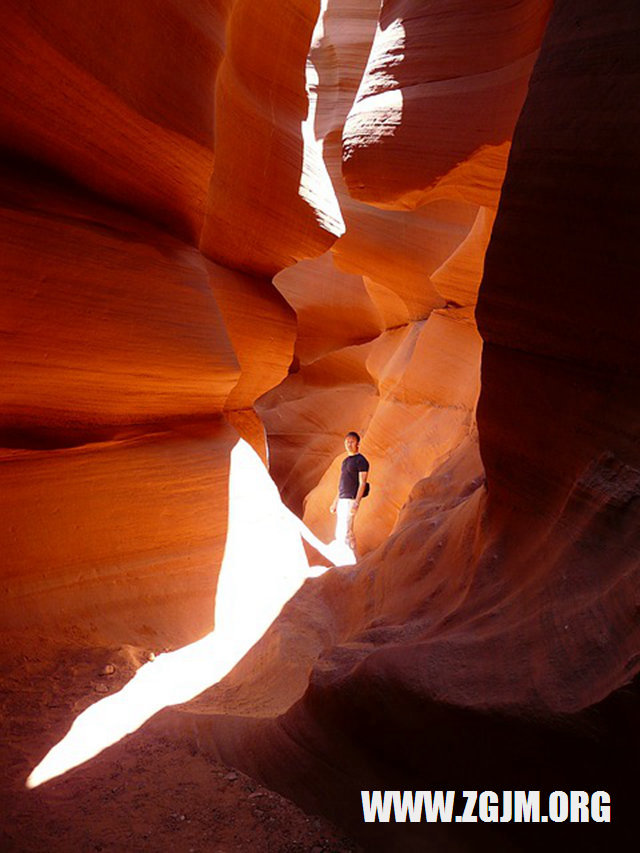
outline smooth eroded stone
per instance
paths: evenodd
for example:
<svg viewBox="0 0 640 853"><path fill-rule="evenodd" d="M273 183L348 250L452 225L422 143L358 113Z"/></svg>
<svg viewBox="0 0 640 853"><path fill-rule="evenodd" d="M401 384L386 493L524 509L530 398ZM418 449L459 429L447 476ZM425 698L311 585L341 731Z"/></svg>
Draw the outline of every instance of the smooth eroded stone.
<svg viewBox="0 0 640 853"><path fill-rule="evenodd" d="M481 340L473 322L462 316L458 319L449 312L434 312L427 320L387 332L367 347L366 367L377 392L376 405L367 421L359 421L357 408L347 409L351 418L347 430L354 429L362 435L361 450L370 462L371 494L362 502L355 525L359 554L366 554L384 541L397 523L400 511L417 482L433 473L473 431L474 411L479 389L479 367ZM329 445L327 460L330 466L305 503L304 522L326 542L334 536L335 517L328 514L328 508L336 493L341 463L345 455L341 435ZM310 464L317 451L315 447L300 456Z"/></svg>
<svg viewBox="0 0 640 853"><path fill-rule="evenodd" d="M640 264L640 178L635 141L640 140L640 118L634 104L640 89L640 62L636 48L640 27L635 3L622 2L617 12L592 5L584 18L573 3L559 4L552 16L516 134L498 217L489 246L477 312L480 330L487 343L479 415L482 454L497 504L528 504L540 512L561 507L576 478L606 449L632 468L640 467L636 435L640 364L638 340L640 313L636 272Z"/></svg>
<svg viewBox="0 0 640 853"><path fill-rule="evenodd" d="M377 336L383 330L383 320L368 294L362 276L345 273L337 267L333 253L329 252L318 258L301 262L284 270L274 278L274 284L296 311L298 331L296 342L296 355L303 364L313 361L333 350L364 342Z"/></svg>
<svg viewBox="0 0 640 853"><path fill-rule="evenodd" d="M52 430L60 435L107 426L211 416L221 411L239 376L239 366L211 289L207 267L198 251L133 218L56 184L33 185L6 181L4 204L0 207L5 272L0 292L2 308L0 346L3 362L1 430Z"/></svg>
<svg viewBox="0 0 640 853"><path fill-rule="evenodd" d="M353 197L382 206L411 209L437 197L461 198L473 203L495 207L508 153L508 143L527 91L527 85L551 5L550 1L524 0L514 3L509 0L469 0L452 4L447 0L425 3L414 0L385 0L367 68L343 131L343 174Z"/></svg>
<svg viewBox="0 0 640 853"><path fill-rule="evenodd" d="M296 318L293 310L269 280L237 272L207 261L211 287L240 366L240 374L237 383L230 392L225 405L226 410L247 409L252 407L256 399L286 378L292 359L296 333Z"/></svg>
<svg viewBox="0 0 640 853"><path fill-rule="evenodd" d="M314 82L307 69L307 56L320 5L318 0L268 0L257 5L249 0L235 0L227 31L227 49L219 74L216 95L216 160L209 190L206 219L200 245L203 251L218 263L268 277L301 259L323 254L345 229L313 125L314 98L309 94Z"/></svg>
<svg viewBox="0 0 640 853"><path fill-rule="evenodd" d="M3 584L5 599L1 624L3 630L36 630L65 635L72 630L90 642L135 643L156 647L193 641L213 628L215 588L226 537L229 453L239 436L224 423L184 427L169 433L158 432L55 450L2 450L0 460L2 519Z"/></svg>
<svg viewBox="0 0 640 853"><path fill-rule="evenodd" d="M168 0L146 0L140 3L63 0L54 4L41 1L25 4L11 0L3 6L3 34L0 55L0 139L6 148L47 164L114 201L121 203L189 240L197 240L202 224L208 183L213 166L214 103L217 72L224 48L228 0L195 0L187 9Z"/></svg>
<svg viewBox="0 0 640 853"><path fill-rule="evenodd" d="M317 484L341 446L344 434L353 427L354 423L366 426L376 405L377 393L372 378L366 368L366 359L370 345L366 344L342 349L321 358L293 373L282 383L260 399L256 407L267 431L271 474L279 488L285 504L301 516L305 497Z"/></svg>
<svg viewBox="0 0 640 853"><path fill-rule="evenodd" d="M345 271L362 275L368 293L381 315L387 328L426 318L433 309L445 307L446 301L431 280L431 275L441 267L467 237L477 215L477 209L470 204L445 200L427 204L415 211L393 211L381 210L349 200L345 206L345 218L350 229L332 248L336 265Z"/></svg>

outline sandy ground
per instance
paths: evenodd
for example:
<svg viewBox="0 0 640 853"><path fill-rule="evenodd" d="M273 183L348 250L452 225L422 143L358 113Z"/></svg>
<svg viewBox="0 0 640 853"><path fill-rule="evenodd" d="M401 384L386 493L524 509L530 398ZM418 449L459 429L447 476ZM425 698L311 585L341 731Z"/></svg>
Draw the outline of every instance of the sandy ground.
<svg viewBox="0 0 640 853"><path fill-rule="evenodd" d="M2 712L0 806L0 851L75 851L170 851L174 853L218 853L249 850L268 853L355 853L360 849L321 818L306 815L292 803L240 773L196 752L189 744L158 737L151 733L134 733L85 764L31 792L23 785L30 770L64 734L75 716L92 702L120 688L145 658L148 650L131 648L111 649L56 648L41 637L36 648L33 639L12 638L0 661L0 708Z"/></svg>

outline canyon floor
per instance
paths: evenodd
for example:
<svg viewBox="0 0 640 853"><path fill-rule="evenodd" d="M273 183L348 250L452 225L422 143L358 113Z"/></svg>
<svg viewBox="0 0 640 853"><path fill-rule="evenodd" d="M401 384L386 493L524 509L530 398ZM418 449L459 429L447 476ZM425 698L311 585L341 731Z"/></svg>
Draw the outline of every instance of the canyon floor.
<svg viewBox="0 0 640 853"><path fill-rule="evenodd" d="M305 814L288 800L256 783L250 778L195 751L188 743L144 732L132 734L87 763L30 792L24 785L28 773L49 749L62 738L75 716L92 702L121 688L150 650L136 648L63 650L42 639L35 644L15 637L14 653L0 661L0 706L3 719L0 750L0 759L3 770L0 794L0 849L17 853L53 851L170 851L174 853L227 853L246 850L283 853L356 853L361 849L321 818Z"/></svg>

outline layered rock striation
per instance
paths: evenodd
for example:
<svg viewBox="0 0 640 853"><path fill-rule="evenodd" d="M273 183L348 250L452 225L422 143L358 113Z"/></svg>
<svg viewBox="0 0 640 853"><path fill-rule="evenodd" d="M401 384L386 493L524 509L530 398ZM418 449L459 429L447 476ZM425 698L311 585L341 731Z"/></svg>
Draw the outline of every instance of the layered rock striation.
<svg viewBox="0 0 640 853"><path fill-rule="evenodd" d="M470 257L487 255L476 312L483 341L477 444L470 426L452 441L425 478L416 483L391 535L353 570L332 573L310 584L295 598L238 672L237 693L217 689L198 700L197 713L173 716L173 724L194 733L220 755L232 758L312 808L328 808L372 849L422 849L425 841L450 849L536 849L536 839L503 828L484 839L443 829L409 836L406 828L363 828L359 794L361 788L453 787L458 779L474 779L472 787L605 788L620 805L616 844L628 841L632 824L627 761L638 753L628 720L638 709L637 690L630 686L638 671L638 561L637 356L633 345L638 305L633 288L637 210L632 140L637 138L637 115L630 109L640 81L633 45L640 21L630 3L614 11L560 3L554 9L530 83L519 85L522 104L493 231L496 199L478 212L475 225L434 275L440 286L466 295L464 308L475 300L465 275ZM412 137L425 156L416 164L407 156L404 171L381 165L403 138L402 122L393 127L373 121L345 139L345 175L352 193L384 208L423 203L450 183L444 175L424 176L424 166L441 171L440 160L428 158L429 134ZM272 694L275 720L243 720L241 684ZM425 419L426 362L446 357L448 342L461 360L460 338L448 334L420 358L417 389ZM372 355L391 330L365 345L372 388L385 393L396 350L390 347L377 374ZM623 292L624 316L602 309L601 282L613 274ZM281 659L300 661L298 681L254 665L277 651ZM468 168L455 164L451 187L469 179L468 200L490 182L477 179L478 159ZM424 327L455 325L457 307L443 306L433 309ZM286 381L296 390L330 356L324 356ZM406 401L414 390L410 369L399 371ZM365 440L372 434L381 403L374 402ZM392 442L395 469L403 458L404 444ZM587 849L598 849L598 837L582 832ZM398 17L409 45L412 20ZM225 718L203 716L203 710L227 712ZM402 56L379 68L402 67ZM461 375L451 389L469 389ZM370 526L386 523L376 512ZM488 145L505 141L487 134Z"/></svg>
<svg viewBox="0 0 640 853"><path fill-rule="evenodd" d="M322 252L342 226L333 197L306 193L322 163L300 124L307 113L305 60L317 9L314 3L289 4L290 26L271 25L290 59L279 79L245 40L255 25L243 3L202 2L185 11L168 2L150 2L129 14L126 4L81 6L73 3L8 4L4 37L1 141L7 162L2 174L3 289L2 350L4 368L0 428L4 472L20 498L2 489L11 519L3 532L8 600L4 626L18 630L46 623L79 635L125 642L154 638L160 646L193 640L212 627L216 574L224 551L229 450L242 435L266 458L263 429L253 409L254 400L285 377L293 354L296 315L263 275L283 258L295 259ZM298 230L280 223L258 252L229 256L220 232L215 250L210 244L213 218L220 214L237 236L242 228L219 195L231 175L235 197L251 194L265 172L276 179L261 221L240 216L258 234L279 212L300 222ZM250 99L241 125L251 113L264 134L244 133L245 149L231 143L238 133L237 103L259 78L265 81L273 105L265 119L263 94ZM102 484L80 510L79 495L92 492L93 477ZM148 517L136 524L137 508L144 506ZM55 497L49 491L54 480L62 485ZM252 240L244 233L239 242L247 249Z"/></svg>
<svg viewBox="0 0 640 853"><path fill-rule="evenodd" d="M329 3L311 44L310 61L318 71L316 125L347 228L326 255L283 271L274 283L298 311L297 372L259 402L267 431L273 471L286 502L327 539L333 532L327 509L334 494L343 434L351 428L367 434L362 449L372 463L373 492L362 508L360 542L364 553L382 542L393 528L415 482L428 475L474 431L474 414L479 385L480 338L475 328L474 308L512 135L549 8L549 4L464 4L453 13L445 4L366 4L357 8ZM395 192L393 200L383 182L408 180L411 190ZM443 170L434 178L420 174L424 168ZM351 51L345 51L346 33L353 33ZM472 52L465 38L483 45ZM325 457L335 459L327 471Z"/></svg>
<svg viewBox="0 0 640 853"><path fill-rule="evenodd" d="M241 434L266 456L284 500L322 537L333 535L327 508L335 489L344 431L360 430L374 488L357 519L361 562L308 581L229 676L180 711L162 713L152 724L163 734L173 731L355 832L370 849L537 849L540 840L502 823L480 837L455 826L363 828L360 789L608 789L620 805L613 838L623 844L629 800L622 772L634 745L638 660L638 515L637 200L638 11L630 0L603 9L596 2L430 2L198 2L187 10L159 0L134 10L117 3L109 21L74 4L8 4L2 84L3 148L13 159L3 176L2 401L0 420L5 608L3 631L34 631L87 643L182 644L211 629L217 575L225 543L229 453ZM603 301L604 283L613 281L618 299ZM582 833L586 849L596 849L602 838Z"/></svg>

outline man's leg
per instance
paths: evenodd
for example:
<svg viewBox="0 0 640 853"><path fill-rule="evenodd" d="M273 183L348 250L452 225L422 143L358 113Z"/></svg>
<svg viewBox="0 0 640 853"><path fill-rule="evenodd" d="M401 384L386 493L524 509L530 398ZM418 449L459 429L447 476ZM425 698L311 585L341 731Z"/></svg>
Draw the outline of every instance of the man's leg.
<svg viewBox="0 0 640 853"><path fill-rule="evenodd" d="M338 542L346 544L355 553L355 540L353 528L354 515L353 510L354 500L345 498L338 499L336 515L337 516L335 537Z"/></svg>
<svg viewBox="0 0 640 853"><path fill-rule="evenodd" d="M355 500L349 500L349 504L346 535L346 543L355 556L356 550L354 527L355 513L354 508Z"/></svg>

